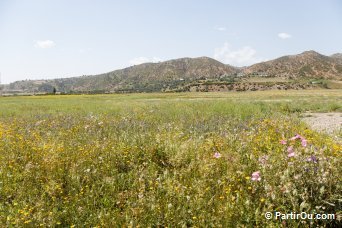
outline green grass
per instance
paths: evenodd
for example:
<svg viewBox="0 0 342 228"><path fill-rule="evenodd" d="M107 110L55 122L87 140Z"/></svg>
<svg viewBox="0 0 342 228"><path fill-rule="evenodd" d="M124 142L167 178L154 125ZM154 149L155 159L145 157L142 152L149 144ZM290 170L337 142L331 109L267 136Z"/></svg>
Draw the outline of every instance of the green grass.
<svg viewBox="0 0 342 228"><path fill-rule="evenodd" d="M341 94L339 90L301 91L270 91L260 92L144 94L5 97L0 97L0 226L18 226L87 227L102 226L106 227L137 226L143 227L154 226L224 226L280 226L281 220L265 220L264 213L268 211L292 212L341 213L340 158L341 145L328 136L313 131L297 117L305 111L316 112L341 111ZM286 220L289 226L309 225L310 221ZM299 133L309 142L305 148L299 140L288 140ZM261 181L251 181L251 173L261 171ZM323 221L317 220L314 224L332 225L337 224L336 220ZM296 157L288 157L287 148L293 146ZM318 159L317 163L306 161L312 155ZM287 145L280 144L280 140L287 140ZM214 158L216 152L222 157Z"/></svg>

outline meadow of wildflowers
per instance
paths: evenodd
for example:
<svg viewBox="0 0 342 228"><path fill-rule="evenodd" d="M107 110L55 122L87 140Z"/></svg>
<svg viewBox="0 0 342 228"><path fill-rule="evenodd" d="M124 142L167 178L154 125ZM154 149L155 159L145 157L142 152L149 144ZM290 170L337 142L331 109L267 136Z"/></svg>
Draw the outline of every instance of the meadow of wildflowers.
<svg viewBox="0 0 342 228"><path fill-rule="evenodd" d="M0 227L34 227L38 226L65 227L143 227L156 226L179 227L286 226L337 225L339 220L266 220L265 212L281 212L334 213L339 217L341 213L341 143L330 136L313 131L297 117L304 111L341 111L340 94L329 91L279 92L267 92L252 93L134 94L124 95L9 97L0 97ZM324 97L320 93L328 93Z"/></svg>

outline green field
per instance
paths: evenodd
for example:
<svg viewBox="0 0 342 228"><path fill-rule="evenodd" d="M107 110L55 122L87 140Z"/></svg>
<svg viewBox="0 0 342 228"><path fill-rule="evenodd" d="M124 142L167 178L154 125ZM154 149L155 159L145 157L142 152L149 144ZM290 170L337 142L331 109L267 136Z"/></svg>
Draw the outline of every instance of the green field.
<svg viewBox="0 0 342 228"><path fill-rule="evenodd" d="M341 214L341 144L331 136L316 132L300 120L300 116L305 112L342 112L342 90L304 90L300 91L270 91L215 93L184 93L40 96L0 97L0 227L34 227L38 226L65 227L197 227L268 226L279 227L282 223L287 226L338 225L338 220L293 220L265 219L265 213L277 211L284 213L296 212Z"/></svg>

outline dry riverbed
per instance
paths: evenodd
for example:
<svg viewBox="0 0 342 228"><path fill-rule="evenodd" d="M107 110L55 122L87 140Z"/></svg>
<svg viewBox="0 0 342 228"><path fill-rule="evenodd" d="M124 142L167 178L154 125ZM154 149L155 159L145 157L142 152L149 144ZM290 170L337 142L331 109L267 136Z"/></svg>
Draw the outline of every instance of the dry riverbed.
<svg viewBox="0 0 342 228"><path fill-rule="evenodd" d="M338 113L306 113L304 114L302 119L313 129L322 132L332 135L338 139L339 140L341 140L341 133L342 117L342 113L340 112L336 112Z"/></svg>

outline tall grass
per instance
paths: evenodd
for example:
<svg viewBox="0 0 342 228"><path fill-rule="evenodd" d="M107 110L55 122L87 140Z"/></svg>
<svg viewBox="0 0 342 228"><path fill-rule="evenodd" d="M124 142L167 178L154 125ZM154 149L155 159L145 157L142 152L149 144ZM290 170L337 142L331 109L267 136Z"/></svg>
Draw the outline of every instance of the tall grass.
<svg viewBox="0 0 342 228"><path fill-rule="evenodd" d="M340 157L341 145L326 136L313 131L296 117L303 111L327 111L334 105L341 109L338 93L328 92L328 97L322 98L311 96L306 92L281 93L173 94L149 94L77 96L10 97L0 99L0 226L105 227L134 226L140 227L157 226L248 226L311 225L338 225L338 220L266 220L264 215L267 211L322 213L341 213ZM304 147L299 139L290 139L298 133L308 142ZM260 171L261 181L252 181L251 174ZM294 156L289 156L288 147L293 147ZM287 140L283 145L280 140Z"/></svg>

